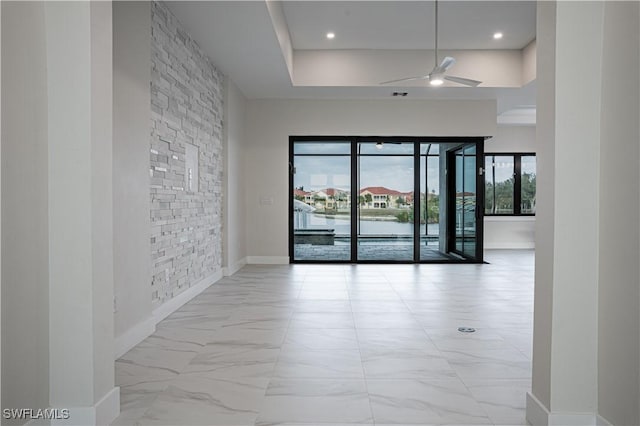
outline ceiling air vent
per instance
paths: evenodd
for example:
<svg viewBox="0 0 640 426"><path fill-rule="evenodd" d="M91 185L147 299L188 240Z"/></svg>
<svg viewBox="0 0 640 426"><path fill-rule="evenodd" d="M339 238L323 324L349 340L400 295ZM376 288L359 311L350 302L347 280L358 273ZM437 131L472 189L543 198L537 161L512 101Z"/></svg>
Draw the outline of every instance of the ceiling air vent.
<svg viewBox="0 0 640 426"><path fill-rule="evenodd" d="M392 96L397 97L406 97L408 94L408 92L394 92L393 91Z"/></svg>

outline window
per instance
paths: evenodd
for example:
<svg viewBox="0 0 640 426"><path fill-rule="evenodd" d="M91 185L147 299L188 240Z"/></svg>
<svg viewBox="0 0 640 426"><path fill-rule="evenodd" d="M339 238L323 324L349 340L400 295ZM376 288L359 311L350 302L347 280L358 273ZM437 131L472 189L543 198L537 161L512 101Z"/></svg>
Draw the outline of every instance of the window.
<svg viewBox="0 0 640 426"><path fill-rule="evenodd" d="M524 153L520 154L495 154L487 153L485 157L485 215L535 215L536 197L536 159L535 154Z"/></svg>

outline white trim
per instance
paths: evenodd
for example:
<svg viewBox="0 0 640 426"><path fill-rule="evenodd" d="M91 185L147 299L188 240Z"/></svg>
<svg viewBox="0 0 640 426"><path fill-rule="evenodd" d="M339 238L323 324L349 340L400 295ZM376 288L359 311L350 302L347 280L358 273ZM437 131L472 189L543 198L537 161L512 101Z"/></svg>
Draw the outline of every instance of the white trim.
<svg viewBox="0 0 640 426"><path fill-rule="evenodd" d="M95 406L95 416L97 425L110 425L120 414L120 387L115 387L105 395Z"/></svg>
<svg viewBox="0 0 640 426"><path fill-rule="evenodd" d="M195 284L186 290L166 302L152 311L152 314L155 320L156 324L161 321L181 307L217 281L223 277L222 270L217 271L217 272Z"/></svg>
<svg viewBox="0 0 640 426"><path fill-rule="evenodd" d="M549 417L549 426L597 426L597 415L594 413L551 413Z"/></svg>
<svg viewBox="0 0 640 426"><path fill-rule="evenodd" d="M247 264L271 264L276 265L285 264L289 264L289 256L247 256Z"/></svg>
<svg viewBox="0 0 640 426"><path fill-rule="evenodd" d="M534 426L544 426L549 424L549 416L550 414L546 407L530 392L527 392L526 397L526 419L528 423Z"/></svg>
<svg viewBox="0 0 640 426"><path fill-rule="evenodd" d="M603 418L595 413L575 413L549 412L547 408L531 393L527 391L526 400L526 419L528 423L534 426L610 426L612 425Z"/></svg>
<svg viewBox="0 0 640 426"><path fill-rule="evenodd" d="M135 325L114 339L114 359L118 359L139 343L155 332L156 328L156 322L153 316L149 316L149 317Z"/></svg>
<svg viewBox="0 0 640 426"><path fill-rule="evenodd" d="M495 249L535 249L535 242L531 242L525 241L527 242L499 242L485 243L483 248L488 250Z"/></svg>
<svg viewBox="0 0 640 426"><path fill-rule="evenodd" d="M233 275L239 270L246 265L247 265L247 257L244 257L233 264L227 267L223 267L223 275L225 276L229 276Z"/></svg>
<svg viewBox="0 0 640 426"><path fill-rule="evenodd" d="M35 419L28 422L24 425L33 426L71 426L108 425L120 415L120 387L114 387L101 398L95 405L88 407L77 407L69 408L69 418L56 420Z"/></svg>
<svg viewBox="0 0 640 426"><path fill-rule="evenodd" d="M114 359L118 359L135 346L155 332L157 323L161 321L191 300L211 285L221 279L223 275L223 271L221 270L200 281L183 292L163 304L152 311L152 316L137 324L114 339Z"/></svg>
<svg viewBox="0 0 640 426"><path fill-rule="evenodd" d="M596 420L596 425L599 426L613 426L613 423L610 422L603 417L599 415L597 415Z"/></svg>

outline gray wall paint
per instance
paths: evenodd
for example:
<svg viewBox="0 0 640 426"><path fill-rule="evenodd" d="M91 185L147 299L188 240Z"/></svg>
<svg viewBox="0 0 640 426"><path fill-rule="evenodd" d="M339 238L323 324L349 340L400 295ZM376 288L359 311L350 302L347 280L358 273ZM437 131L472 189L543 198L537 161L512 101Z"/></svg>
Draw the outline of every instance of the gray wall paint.
<svg viewBox="0 0 640 426"><path fill-rule="evenodd" d="M485 249L535 248L535 217L495 217L484 217L484 245ZM485 152L496 153L505 152L514 153L521 152L536 153L536 126L498 126L496 135L485 143Z"/></svg>
<svg viewBox="0 0 640 426"><path fill-rule="evenodd" d="M225 124L224 151L225 162L224 169L225 206L224 211L224 264L227 268L227 273L232 273L246 261L247 252L246 245L246 171L244 165L244 156L246 133L246 116L247 102L244 96L228 77L225 82L225 116L224 120Z"/></svg>
<svg viewBox="0 0 640 426"><path fill-rule="evenodd" d="M640 348L639 330L640 318L638 259L640 255L640 196L638 192L640 130L638 126L640 57L637 44L640 28L638 4L622 2L557 3L539 2L538 7L538 161L539 177L533 370L533 393L550 414L549 421L555 424L594 424L597 414L612 424L639 424ZM623 58L618 57L620 50L628 53ZM527 414L539 412L531 406Z"/></svg>
<svg viewBox="0 0 640 426"><path fill-rule="evenodd" d="M14 2L2 2L2 186L2 341L2 407L38 408L49 406L48 380L49 336L48 321L48 187L46 53L44 4L37 2L22 3ZM19 424L25 421L7 421L6 424Z"/></svg>
<svg viewBox="0 0 640 426"><path fill-rule="evenodd" d="M154 2L152 6L151 75L151 216L152 304L157 307L198 282L222 271L222 116L222 76L192 38L180 26L179 22L162 3ZM199 183L197 191L188 191L185 186L185 144L197 146L199 153Z"/></svg>
<svg viewBox="0 0 640 426"><path fill-rule="evenodd" d="M113 288L111 160L112 28L110 3L18 3L3 3L3 110L2 146L3 172L3 228L12 230L2 234L3 256L3 382L3 407L24 408L69 407L79 423L85 423L94 415L93 406L108 393L116 399L117 393L113 386L113 322L111 302ZM110 422L115 413L103 408L103 423Z"/></svg>
<svg viewBox="0 0 640 426"><path fill-rule="evenodd" d="M398 135L483 136L496 134L496 101L460 101L326 100L250 100L248 108L247 164L247 220L249 256L276 256L275 261L286 262L288 254L288 138L292 135L374 135L387 136ZM273 204L260 204L260 198L273 198Z"/></svg>
<svg viewBox="0 0 640 426"><path fill-rule="evenodd" d="M536 246L534 312L532 394L545 406L549 409L551 398L551 334L553 289L554 247L554 222L555 136L555 64L556 2L537 2L537 85L538 89L536 127L537 179Z"/></svg>
<svg viewBox="0 0 640 426"><path fill-rule="evenodd" d="M640 180L640 168L639 157L640 134L638 124L640 86L637 77L640 73L638 43L640 38L637 2L610 2L605 5L603 48L600 171L600 244L598 322L598 401L600 414L611 423L619 425L635 425L640 423L638 386L640 382L639 366L640 352L638 332L629 332L640 324L639 297L640 274L636 265L640 256L640 199L637 184Z"/></svg>
<svg viewBox="0 0 640 426"><path fill-rule="evenodd" d="M113 150L114 258L114 281L117 312L114 316L116 338L151 316L150 229L149 158L150 109L151 11L149 2L113 2L114 91L113 108L114 130Z"/></svg>

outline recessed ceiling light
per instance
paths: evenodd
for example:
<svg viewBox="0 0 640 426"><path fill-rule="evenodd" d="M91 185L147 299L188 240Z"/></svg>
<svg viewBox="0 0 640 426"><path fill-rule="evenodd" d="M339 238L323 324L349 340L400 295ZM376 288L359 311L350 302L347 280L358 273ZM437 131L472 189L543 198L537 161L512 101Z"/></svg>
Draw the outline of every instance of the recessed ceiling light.
<svg viewBox="0 0 640 426"><path fill-rule="evenodd" d="M328 32L326 35L327 39L334 39L335 37L335 33L331 32Z"/></svg>
<svg viewBox="0 0 640 426"><path fill-rule="evenodd" d="M494 33L493 38L497 40L502 38L503 37L503 33L499 32L495 32L497 33Z"/></svg>

